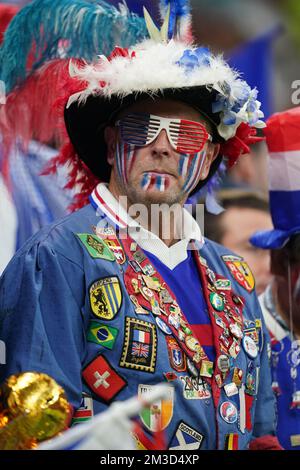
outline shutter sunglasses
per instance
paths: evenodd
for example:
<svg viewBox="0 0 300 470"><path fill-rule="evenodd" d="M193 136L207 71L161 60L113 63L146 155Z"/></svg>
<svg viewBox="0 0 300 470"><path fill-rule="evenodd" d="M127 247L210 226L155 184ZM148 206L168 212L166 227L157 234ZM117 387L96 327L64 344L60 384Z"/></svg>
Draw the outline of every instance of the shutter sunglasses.
<svg viewBox="0 0 300 470"><path fill-rule="evenodd" d="M152 143L158 136L163 128L166 132L169 140L173 148L179 153L192 154L200 152L208 140L212 142L212 137L207 131L203 124L185 119L167 118L145 113L130 113L114 123L120 130L121 138L125 143L141 147Z"/></svg>

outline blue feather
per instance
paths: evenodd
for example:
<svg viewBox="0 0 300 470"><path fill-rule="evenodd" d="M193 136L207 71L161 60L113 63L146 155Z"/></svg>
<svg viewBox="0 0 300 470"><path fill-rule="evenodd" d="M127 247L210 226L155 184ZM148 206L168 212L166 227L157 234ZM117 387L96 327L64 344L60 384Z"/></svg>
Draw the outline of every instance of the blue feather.
<svg viewBox="0 0 300 470"><path fill-rule="evenodd" d="M167 9L170 3L170 9L169 34L169 38L176 36L178 24L183 19L187 18L190 14L191 9L190 8L190 2L187 0L160 0L160 12L162 19L165 17Z"/></svg>
<svg viewBox="0 0 300 470"><path fill-rule="evenodd" d="M12 20L5 34L3 44L0 50L0 79L5 82L7 92L11 91L15 85L22 83L30 73L38 68L47 61L61 56L63 51L64 56L82 58L88 61L95 59L97 55L102 54L108 55L116 45L128 48L148 36L144 19L135 14L128 11L125 2L120 10L103 0L99 0L95 3L81 0L34 0L20 11ZM30 70L26 70L29 58L34 46L33 62ZM62 50L59 46L62 38L67 46Z"/></svg>

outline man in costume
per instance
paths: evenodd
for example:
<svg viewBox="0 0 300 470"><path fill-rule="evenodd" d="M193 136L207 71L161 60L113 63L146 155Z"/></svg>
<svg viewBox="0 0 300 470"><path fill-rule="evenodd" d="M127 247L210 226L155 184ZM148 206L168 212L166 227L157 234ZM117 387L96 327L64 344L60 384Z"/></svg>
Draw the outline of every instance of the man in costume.
<svg viewBox="0 0 300 470"><path fill-rule="evenodd" d="M277 430L279 441L285 449L300 450L300 297L300 227L299 206L300 184L300 141L299 137L300 123L300 107L272 115L269 119L265 130L269 153L270 195L270 206L274 226L273 230L257 232L250 240L257 247L271 250L271 271L273 275L272 281L260 298L260 302L266 323L271 336L273 388L277 398L277 407L278 411Z"/></svg>
<svg viewBox="0 0 300 470"><path fill-rule="evenodd" d="M7 343L8 359L1 378L23 370L45 371L63 386L74 409L74 423L106 410L111 403L138 394L141 398L150 392L154 384L168 381L169 397L156 403L140 415L140 421L149 433L164 429L169 449L261 449L280 448L274 435L274 404L267 353L268 338L254 290L254 278L243 259L202 237L200 227L183 207L188 197L210 181L221 163L232 164L254 139L255 127L263 127L256 95L220 57L212 55L207 49L191 45L190 19L187 6L181 2L162 2L164 22L160 30L145 11L145 17L151 38L128 49L118 47L107 57L103 55L92 64L74 60L69 63L69 75L63 77L65 123L70 141L54 164L70 162L71 182L82 183L81 198L94 186L89 202L81 209L38 233L19 250L2 277L0 290L2 319L0 337ZM152 207L164 203L161 219L153 217ZM166 234L160 222L170 216Z"/></svg>

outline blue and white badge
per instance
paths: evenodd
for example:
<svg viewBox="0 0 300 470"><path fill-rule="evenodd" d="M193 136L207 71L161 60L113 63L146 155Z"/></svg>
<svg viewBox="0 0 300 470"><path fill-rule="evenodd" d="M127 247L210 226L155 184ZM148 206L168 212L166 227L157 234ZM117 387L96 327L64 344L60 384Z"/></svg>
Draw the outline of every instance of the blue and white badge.
<svg viewBox="0 0 300 470"><path fill-rule="evenodd" d="M169 327L160 317L156 317L156 322L158 326L165 334L170 335L172 334L172 330Z"/></svg>
<svg viewBox="0 0 300 470"><path fill-rule="evenodd" d="M242 344L243 348L246 353L251 359L255 359L257 357L258 353L258 348L254 340L249 336L244 336L242 340Z"/></svg>
<svg viewBox="0 0 300 470"><path fill-rule="evenodd" d="M234 403L230 402L231 401L226 401L221 404L219 409L220 415L223 420L229 424L233 424L237 421L238 413L237 409Z"/></svg>

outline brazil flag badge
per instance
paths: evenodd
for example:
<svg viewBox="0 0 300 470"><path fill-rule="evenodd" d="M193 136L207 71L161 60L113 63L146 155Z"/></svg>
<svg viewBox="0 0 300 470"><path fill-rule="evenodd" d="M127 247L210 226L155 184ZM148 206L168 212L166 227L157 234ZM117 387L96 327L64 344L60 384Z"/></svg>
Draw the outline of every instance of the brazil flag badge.
<svg viewBox="0 0 300 470"><path fill-rule="evenodd" d="M93 342L106 348L112 350L114 346L118 333L118 329L95 321L91 321L90 324L87 336L87 341Z"/></svg>

